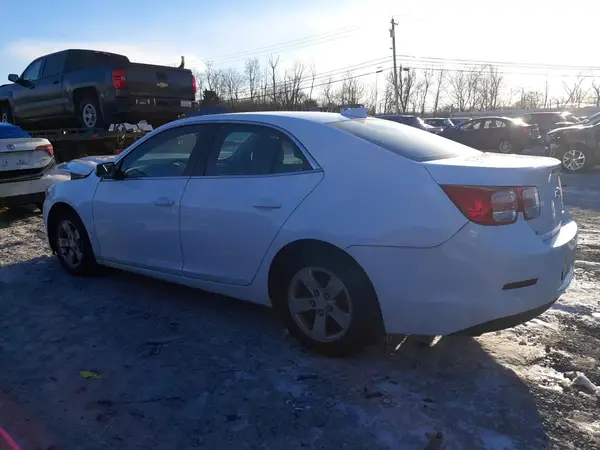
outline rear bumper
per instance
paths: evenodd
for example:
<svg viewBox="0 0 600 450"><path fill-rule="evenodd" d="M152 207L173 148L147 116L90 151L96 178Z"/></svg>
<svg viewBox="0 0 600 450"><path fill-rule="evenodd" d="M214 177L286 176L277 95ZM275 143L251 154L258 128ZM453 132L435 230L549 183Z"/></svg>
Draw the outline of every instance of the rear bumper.
<svg viewBox="0 0 600 450"><path fill-rule="evenodd" d="M444 244L431 248L408 248L357 246L346 249L365 270L372 282L378 297L387 334L447 335L471 329L477 331L477 326L490 329L515 325L531 318L540 313L564 292L572 281L574 255L577 243L577 224L566 214L563 225L557 234L544 242L523 219L510 226L484 227L469 223Z"/></svg>
<svg viewBox="0 0 600 450"><path fill-rule="evenodd" d="M111 122L121 123L125 122L130 123L135 123L144 120L156 127L176 119L184 114L188 114L196 110L196 102L183 99L146 97L140 96L132 96L128 97L117 97L109 104L104 104L104 110L105 116L111 117ZM182 106L182 102L190 102L190 106Z"/></svg>
<svg viewBox="0 0 600 450"><path fill-rule="evenodd" d="M64 178L52 172L54 164L47 166L45 171L35 176L11 180L4 180L0 185L0 205L8 205L12 206L28 204L40 203L44 201L46 189L56 182L64 181Z"/></svg>

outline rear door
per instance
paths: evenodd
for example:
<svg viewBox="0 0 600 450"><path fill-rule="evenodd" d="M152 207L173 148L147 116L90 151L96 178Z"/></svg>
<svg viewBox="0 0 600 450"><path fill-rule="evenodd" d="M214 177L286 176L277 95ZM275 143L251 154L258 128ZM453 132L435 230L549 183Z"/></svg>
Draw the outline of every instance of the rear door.
<svg viewBox="0 0 600 450"><path fill-rule="evenodd" d="M502 143L507 141L510 143L509 129L504 121L497 119L485 119L483 123L484 136L482 149L498 151Z"/></svg>
<svg viewBox="0 0 600 450"><path fill-rule="evenodd" d="M323 173L311 165L306 155L293 139L280 131L261 125L228 123L221 125L205 171L199 171L189 180L181 204L181 235L184 265L183 272L186 276L235 285L247 285L251 283L270 245L289 216L305 197L310 193L323 177Z"/></svg>
<svg viewBox="0 0 600 450"><path fill-rule="evenodd" d="M143 97L166 98L175 98L185 102L182 106L189 107L188 102L194 101L195 95L193 88L193 76L190 70L173 68L169 67L135 63L131 63L127 69L127 88L131 95Z"/></svg>
<svg viewBox="0 0 600 450"><path fill-rule="evenodd" d="M62 82L62 76L66 58L66 52L59 52L46 57L42 72L42 76L36 83L35 89L38 90L39 105L37 109L39 117L53 117L65 115L66 107L66 100L63 95Z"/></svg>

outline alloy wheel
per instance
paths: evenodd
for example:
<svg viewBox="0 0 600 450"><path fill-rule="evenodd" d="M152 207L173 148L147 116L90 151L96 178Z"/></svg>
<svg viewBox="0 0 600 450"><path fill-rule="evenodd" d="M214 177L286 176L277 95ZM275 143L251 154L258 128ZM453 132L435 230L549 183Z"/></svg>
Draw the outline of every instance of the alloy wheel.
<svg viewBox="0 0 600 450"><path fill-rule="evenodd" d="M74 269L78 267L83 262L83 255L81 237L77 227L69 220L63 220L58 227L58 245L60 256L68 266Z"/></svg>
<svg viewBox="0 0 600 450"><path fill-rule="evenodd" d="M510 153L512 150L512 144L508 141L502 141L499 146L499 151L502 153Z"/></svg>
<svg viewBox="0 0 600 450"><path fill-rule="evenodd" d="M95 128L97 121L97 114L96 107L90 103L86 103L83 108L82 113L82 117L84 124L87 128Z"/></svg>
<svg viewBox="0 0 600 450"><path fill-rule="evenodd" d="M350 327L353 312L351 298L347 288L337 276L325 269L317 267L305 267L296 273L290 283L288 294L288 305L293 319L300 329L310 338L319 342L333 342L342 338Z"/></svg>
<svg viewBox="0 0 600 450"><path fill-rule="evenodd" d="M562 162L565 168L570 171L576 171L581 170L585 166L586 160L585 154L581 151L576 149L572 149L563 154Z"/></svg>

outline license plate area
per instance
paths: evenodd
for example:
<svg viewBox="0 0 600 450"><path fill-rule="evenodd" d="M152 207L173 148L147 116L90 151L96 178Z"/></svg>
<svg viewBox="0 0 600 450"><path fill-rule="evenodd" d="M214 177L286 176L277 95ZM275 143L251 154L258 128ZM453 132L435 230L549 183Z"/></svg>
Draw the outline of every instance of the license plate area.
<svg viewBox="0 0 600 450"><path fill-rule="evenodd" d="M151 104L151 100L149 99L141 99L137 98L136 100L136 104L139 105L149 105Z"/></svg>
<svg viewBox="0 0 600 450"><path fill-rule="evenodd" d="M183 107L188 107L188 108L192 106L192 101L185 100L181 100L180 104L182 108Z"/></svg>

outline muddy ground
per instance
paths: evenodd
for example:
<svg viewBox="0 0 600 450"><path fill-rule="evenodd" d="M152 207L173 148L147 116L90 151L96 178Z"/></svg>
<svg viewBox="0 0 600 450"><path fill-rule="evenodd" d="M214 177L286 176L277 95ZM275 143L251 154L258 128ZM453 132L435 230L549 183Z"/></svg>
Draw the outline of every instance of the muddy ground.
<svg viewBox="0 0 600 450"><path fill-rule="evenodd" d="M328 359L305 352L290 339L269 309L116 271L87 280L67 276L46 248L40 213L0 211L0 423L24 449L368 449L600 449L600 398L581 383L583 373L592 384L600 385L600 172L564 177L566 202L582 229L574 283L552 310L522 326L476 338L445 338L429 349L408 341L396 352L379 346L351 359Z"/></svg>

